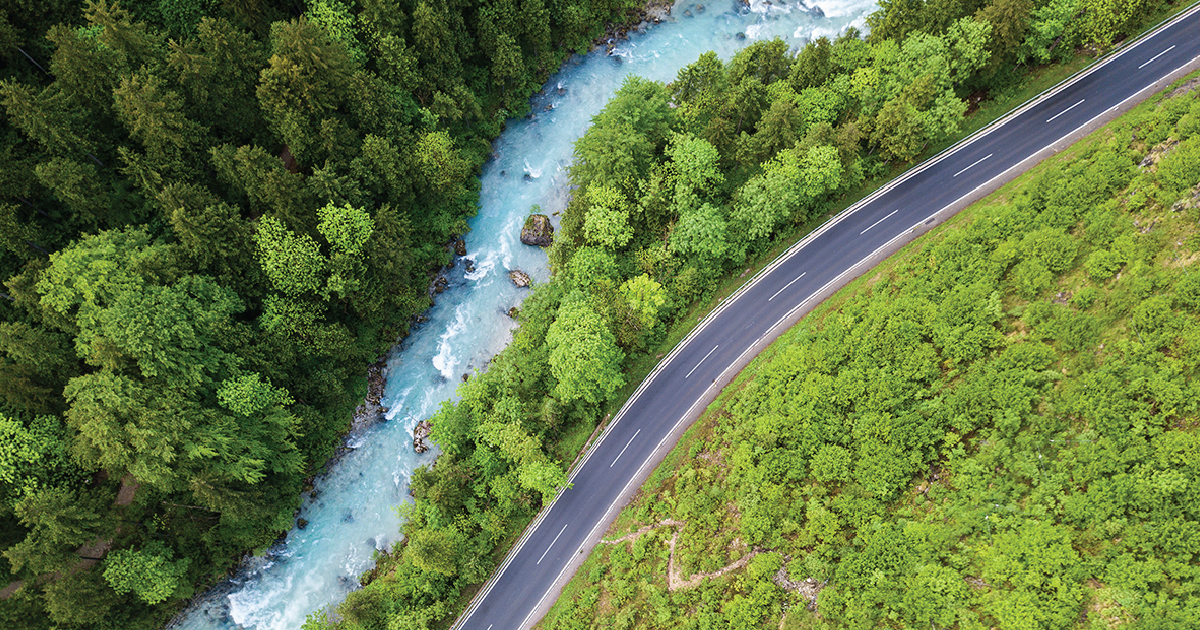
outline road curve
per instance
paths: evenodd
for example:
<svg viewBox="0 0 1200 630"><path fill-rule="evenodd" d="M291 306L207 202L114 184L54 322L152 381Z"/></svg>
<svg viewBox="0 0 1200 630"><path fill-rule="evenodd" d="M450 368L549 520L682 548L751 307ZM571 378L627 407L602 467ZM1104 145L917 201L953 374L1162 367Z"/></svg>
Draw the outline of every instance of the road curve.
<svg viewBox="0 0 1200 630"><path fill-rule="evenodd" d="M714 311L645 380L571 475L572 486L544 509L453 628L467 630L513 630L529 628L540 619L615 516L682 433L728 381L760 351L821 300L917 236L1165 86L1200 64L1200 9L1200 4L1010 115L900 177L822 226L781 256Z"/></svg>

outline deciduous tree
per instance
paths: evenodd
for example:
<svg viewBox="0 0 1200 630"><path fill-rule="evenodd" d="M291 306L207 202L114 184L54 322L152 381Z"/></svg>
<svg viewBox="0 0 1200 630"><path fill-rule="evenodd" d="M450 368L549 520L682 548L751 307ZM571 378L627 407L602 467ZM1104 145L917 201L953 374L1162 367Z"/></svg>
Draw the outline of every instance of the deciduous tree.
<svg viewBox="0 0 1200 630"><path fill-rule="evenodd" d="M549 361L551 371L558 383L554 390L556 396L565 401L582 399L592 404L599 404L605 401L625 383L621 367L625 354L617 347L615 338L581 293L575 293L565 299L554 322L547 332L546 342L550 352Z"/></svg>

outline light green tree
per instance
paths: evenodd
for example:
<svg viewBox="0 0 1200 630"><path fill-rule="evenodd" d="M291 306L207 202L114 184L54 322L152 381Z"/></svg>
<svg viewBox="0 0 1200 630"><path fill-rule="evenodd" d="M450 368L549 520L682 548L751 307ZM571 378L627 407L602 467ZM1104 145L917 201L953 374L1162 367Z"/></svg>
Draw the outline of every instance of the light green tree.
<svg viewBox="0 0 1200 630"><path fill-rule="evenodd" d="M1029 29L1017 52L1018 63L1044 63L1065 58L1071 54L1078 39L1076 32L1072 27L1079 8L1080 0L1051 0L1050 2L1034 10L1030 16Z"/></svg>
<svg viewBox="0 0 1200 630"><path fill-rule="evenodd" d="M612 253L603 247L585 246L576 250L569 263L570 276L577 285L589 291L597 285L612 287L618 278L618 270L616 261Z"/></svg>
<svg viewBox="0 0 1200 630"><path fill-rule="evenodd" d="M461 183L468 173L471 165L456 151L453 139L447 131L436 131L423 134L417 142L415 156L420 174L431 189L446 194L461 187Z"/></svg>
<svg viewBox="0 0 1200 630"><path fill-rule="evenodd" d="M629 222L629 215L624 196L614 185L593 185L588 188L587 197L589 204L584 222L584 232L589 240L610 250L616 250L627 244L634 234Z"/></svg>
<svg viewBox="0 0 1200 630"><path fill-rule="evenodd" d="M657 323L659 310L666 302L665 292L660 284L652 279L646 274L642 274L624 282L619 289L621 295L629 309L631 316L643 327L649 329Z"/></svg>
<svg viewBox="0 0 1200 630"><path fill-rule="evenodd" d="M517 418L510 415L506 418L497 418L481 423L478 428L480 439L485 443L497 449L503 457L513 463L517 468L517 477L522 487L540 492L545 499L551 498L566 481L566 476L560 467L549 460L542 449L541 440L524 429ZM509 407L519 404L515 399L507 398L496 405L501 408L507 400Z"/></svg>
<svg viewBox="0 0 1200 630"><path fill-rule="evenodd" d="M718 150L707 140L687 135L674 135L668 146L667 153L671 160L668 168L674 187L674 209L677 214L694 206L698 200L709 198L715 193L714 188L724 182L724 176L721 172L719 165L720 156Z"/></svg>
<svg viewBox="0 0 1200 630"><path fill-rule="evenodd" d="M322 29L331 39L340 43L346 50L350 57L355 63L360 65L365 62L366 56L358 39L355 27L355 18L349 7L338 0L307 0L306 17Z"/></svg>
<svg viewBox="0 0 1200 630"><path fill-rule="evenodd" d="M945 35L948 41L951 73L955 84L961 84L987 65L992 53L991 46L994 27L990 21L968 17L963 17L952 24Z"/></svg>
<svg viewBox="0 0 1200 630"><path fill-rule="evenodd" d="M1157 0L1080 0L1079 5L1082 15L1077 17L1073 27L1079 32L1082 43L1105 47L1114 42L1118 36L1127 33L1140 17L1157 4Z"/></svg>
<svg viewBox="0 0 1200 630"><path fill-rule="evenodd" d="M317 229L331 246L331 255L329 263L330 273L327 283L326 294L335 294L340 298L345 298L361 289L366 267L363 249L375 229L374 222L366 211L354 208L349 205L336 206L332 203L317 210L320 220Z"/></svg>
<svg viewBox="0 0 1200 630"><path fill-rule="evenodd" d="M326 279L327 261L320 251L318 243L311 237L305 234L297 234L286 228L281 221L273 217L262 217L259 222L253 239L258 246L258 259L273 287L278 291L290 296L298 296L308 294L319 294L323 291Z"/></svg>
<svg viewBox="0 0 1200 630"><path fill-rule="evenodd" d="M800 156L796 150L783 151L764 166L763 173L749 180L738 192L731 216L734 225L752 241L770 236L784 222L790 219L798 222L808 219L813 207L829 193L837 189L841 181L842 168L837 149L831 146L813 146Z"/></svg>
<svg viewBox="0 0 1200 630"><path fill-rule="evenodd" d="M582 293L576 292L567 297L559 309L557 317L547 330L546 343L550 350L549 361L551 372L558 382L554 390L555 395L563 401L584 400L592 404L599 404L605 401L625 383L621 368L625 355L617 346L615 338L601 318L591 307Z"/></svg>
<svg viewBox="0 0 1200 630"><path fill-rule="evenodd" d="M423 528L413 534L406 547L406 554L412 558L414 564L422 570L437 573L447 577L457 575L461 543L456 529L452 528L441 528L437 529Z"/></svg>
<svg viewBox="0 0 1200 630"><path fill-rule="evenodd" d="M711 204L705 203L695 210L684 214L675 226L670 238L670 247L672 252L705 260L721 261L730 250L728 239L726 222L720 210Z"/></svg>
<svg viewBox="0 0 1200 630"><path fill-rule="evenodd" d="M217 398L224 407L237 414L244 416L250 416L264 411L271 407L279 405L287 406L294 402L286 390L276 388L262 381L259 373L250 373L224 380L217 392Z"/></svg>
<svg viewBox="0 0 1200 630"><path fill-rule="evenodd" d="M105 559L104 578L117 593L134 593L145 603L154 605L175 597L186 595L188 589L184 577L191 560L187 558L172 560L172 553L161 542L151 541L138 550L124 549L110 552Z"/></svg>
<svg viewBox="0 0 1200 630"><path fill-rule="evenodd" d="M69 450L69 437L61 420L54 416L38 416L27 427L19 421L0 414L0 500L10 500L14 502L38 489L59 486L69 486L82 481L83 474L71 458Z"/></svg>
<svg viewBox="0 0 1200 630"><path fill-rule="evenodd" d="M648 172L657 150L666 139L673 112L668 105L670 93L664 85L635 76L630 76L605 107L593 120L593 124L575 144L576 163L572 168L572 180L582 185L597 182L624 186L627 182L634 181Z"/></svg>

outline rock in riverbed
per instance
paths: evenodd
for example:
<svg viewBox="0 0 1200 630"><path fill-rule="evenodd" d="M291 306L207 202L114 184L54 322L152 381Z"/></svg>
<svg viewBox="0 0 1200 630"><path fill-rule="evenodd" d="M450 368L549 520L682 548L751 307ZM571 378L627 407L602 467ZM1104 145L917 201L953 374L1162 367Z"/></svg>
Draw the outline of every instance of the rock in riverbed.
<svg viewBox="0 0 1200 630"><path fill-rule="evenodd" d="M513 270L509 272L510 280L518 287L524 288L531 286L531 279L528 274L520 270Z"/></svg>
<svg viewBox="0 0 1200 630"><path fill-rule="evenodd" d="M553 241L553 227L548 216L541 214L533 214L528 217L521 231L520 239L523 244L544 247L549 247Z"/></svg>

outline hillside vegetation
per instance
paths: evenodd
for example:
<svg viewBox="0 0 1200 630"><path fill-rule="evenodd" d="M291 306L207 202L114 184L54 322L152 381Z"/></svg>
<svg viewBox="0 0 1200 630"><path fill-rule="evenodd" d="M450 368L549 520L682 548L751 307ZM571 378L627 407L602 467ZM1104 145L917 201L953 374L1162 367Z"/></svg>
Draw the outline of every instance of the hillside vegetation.
<svg viewBox="0 0 1200 630"><path fill-rule="evenodd" d="M1200 208L1200 95L1195 78L1178 90L1155 98L970 209L844 290L786 334L744 372L652 476L600 546L581 568L541 628L960 628L964 629L1185 628L1200 626L1200 434Z"/></svg>

